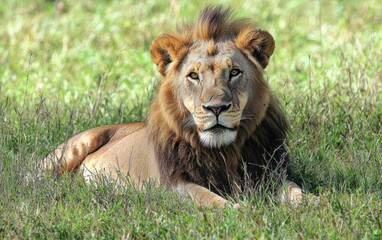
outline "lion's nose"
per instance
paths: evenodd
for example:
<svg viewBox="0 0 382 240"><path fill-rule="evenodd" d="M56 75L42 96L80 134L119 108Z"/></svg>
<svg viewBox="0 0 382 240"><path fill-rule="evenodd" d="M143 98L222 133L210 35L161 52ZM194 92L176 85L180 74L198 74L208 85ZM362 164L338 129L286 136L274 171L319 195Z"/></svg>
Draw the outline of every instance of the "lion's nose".
<svg viewBox="0 0 382 240"><path fill-rule="evenodd" d="M203 105L203 107L205 110L213 112L216 116L218 116L223 112L228 110L231 106L231 104L226 105L214 106Z"/></svg>

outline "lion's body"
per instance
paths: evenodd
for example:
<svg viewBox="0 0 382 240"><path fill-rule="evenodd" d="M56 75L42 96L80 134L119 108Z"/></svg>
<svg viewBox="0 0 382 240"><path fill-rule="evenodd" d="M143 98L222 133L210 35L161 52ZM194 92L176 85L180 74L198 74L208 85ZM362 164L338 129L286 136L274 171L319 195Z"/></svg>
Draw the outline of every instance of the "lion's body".
<svg viewBox="0 0 382 240"><path fill-rule="evenodd" d="M152 57L164 79L154 100L151 105L147 122L103 126L86 131L75 136L52 152L44 161L44 169L53 169L58 173L81 168L86 179L92 181L100 175L116 180L127 177L135 184L139 185L145 181L152 180L182 194L189 195L198 202L209 205L225 206L226 200L222 197L243 188L249 181L255 183L268 178L269 172L277 172L280 180L284 179L287 173L289 158L284 146L288 128L288 124L276 98L270 93L267 82L263 79L263 70L267 65L274 48L273 37L267 32L254 28L253 24L245 20L230 20L230 11L217 8L205 8L195 25L186 25L179 32L163 35L154 40L151 49ZM293 184L288 186L287 199L301 198L301 190Z"/></svg>
<svg viewBox="0 0 382 240"><path fill-rule="evenodd" d="M147 132L147 127L145 123L142 122L132 123L104 126L92 129L79 134L68 140L66 144L58 147L50 158L59 156L65 159L65 163L55 170L58 174L64 171L71 171L80 169L87 181L91 181L98 177L108 177L115 180L122 180L123 176L127 178L128 174L130 179L134 184L141 185L145 180L152 179L159 183L159 176L158 165L155 157L154 148ZM47 161L48 165L52 161Z"/></svg>

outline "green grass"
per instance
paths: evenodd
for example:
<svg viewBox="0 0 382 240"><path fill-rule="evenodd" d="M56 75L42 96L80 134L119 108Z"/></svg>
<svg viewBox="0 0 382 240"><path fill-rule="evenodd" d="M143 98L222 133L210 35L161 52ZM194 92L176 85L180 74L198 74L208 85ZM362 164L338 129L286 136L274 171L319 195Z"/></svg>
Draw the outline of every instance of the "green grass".
<svg viewBox="0 0 382 240"><path fill-rule="evenodd" d="M23 176L36 167L36 163L56 145L75 133L100 125L145 119L147 107L160 78L150 58L149 49L151 41L159 34L175 28L177 22L194 17L207 1L116 1L90 1L7 0L0 4L0 239L27 238L71 239L76 238L188 238L193 239L228 238L349 239L382 239L382 14L382 2L377 0L364 1L284 1L280 0L258 1L242 0L221 2L234 6L240 16L253 18L261 28L269 30L276 39L276 50L270 61L266 76L272 88L281 98L292 127L289 142L294 172L292 177L308 191L321 197L319 206L303 205L298 208L276 203L264 195L254 194L242 200L240 208L219 210L198 207L170 192L148 186L144 192L130 187L115 190L113 186L106 183L97 188L86 186L80 177L67 175L57 179L46 178L41 181L26 182Z"/></svg>

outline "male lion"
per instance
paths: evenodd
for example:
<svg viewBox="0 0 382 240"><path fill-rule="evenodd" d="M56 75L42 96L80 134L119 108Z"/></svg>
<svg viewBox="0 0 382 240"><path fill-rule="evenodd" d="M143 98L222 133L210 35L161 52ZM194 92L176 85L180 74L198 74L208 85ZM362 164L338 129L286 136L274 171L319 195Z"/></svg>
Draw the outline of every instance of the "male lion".
<svg viewBox="0 0 382 240"><path fill-rule="evenodd" d="M263 74L275 47L274 38L266 31L258 29L247 19L232 19L231 10L220 7L207 7L202 11L195 24L186 24L177 31L161 35L154 40L151 46L151 55L161 74L164 78L150 107L147 121L98 127L81 133L69 139L66 143L59 146L44 159L44 168L59 173L80 168L85 178L89 181L96 180L99 173L117 181L121 174L138 186L149 180L155 180L156 184L164 185L182 195L188 195L197 202L204 205L222 207L228 203L224 196L240 192L249 181L255 184L276 172L281 180L286 177L289 160L285 147L288 124L276 98L271 94ZM301 189L292 182L286 182L280 193L281 199L299 203L302 197Z"/></svg>

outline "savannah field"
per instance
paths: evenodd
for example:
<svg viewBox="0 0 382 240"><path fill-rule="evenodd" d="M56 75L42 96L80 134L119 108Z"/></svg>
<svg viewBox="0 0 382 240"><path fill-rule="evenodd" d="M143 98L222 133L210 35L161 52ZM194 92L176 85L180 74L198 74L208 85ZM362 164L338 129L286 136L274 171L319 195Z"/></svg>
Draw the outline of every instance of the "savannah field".
<svg viewBox="0 0 382 240"><path fill-rule="evenodd" d="M297 182L308 192L320 196L320 205L304 204L298 207L278 203L271 195L250 192L238 200L241 207L221 209L199 207L190 201L180 199L176 194L148 185L144 191L139 191L133 187L117 188L108 182L100 183L98 187L87 186L79 175L66 174L58 179L48 175L39 180L33 173L39 161L55 146L74 134L99 125L145 120L148 106L161 79L151 59L149 51L151 41L162 32L175 29L177 22L192 20L205 5L216 1L178 1L58 0L3 0L0 5L0 239L256 239L382 239L382 1L332 0L301 1L263 0L231 0L219 1L225 6L233 6L239 16L251 18L275 37L276 49L264 76L281 101L290 122L289 149L292 158L293 174L290 178Z"/></svg>

